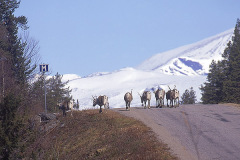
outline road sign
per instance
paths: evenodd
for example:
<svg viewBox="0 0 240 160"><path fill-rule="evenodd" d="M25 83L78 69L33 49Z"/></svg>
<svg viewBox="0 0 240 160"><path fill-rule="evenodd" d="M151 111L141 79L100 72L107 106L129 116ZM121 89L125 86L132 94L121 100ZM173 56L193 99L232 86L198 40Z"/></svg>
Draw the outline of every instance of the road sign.
<svg viewBox="0 0 240 160"><path fill-rule="evenodd" d="M48 72L48 64L41 64L40 67L40 72L43 72L44 78L45 76L44 73L47 72ZM45 92L44 90L45 94L44 92L45 96L45 111L47 114L47 110L46 97L46 90L45 77L44 79L44 88Z"/></svg>
<svg viewBox="0 0 240 160"><path fill-rule="evenodd" d="M41 64L40 67L40 72L48 72L48 64Z"/></svg>

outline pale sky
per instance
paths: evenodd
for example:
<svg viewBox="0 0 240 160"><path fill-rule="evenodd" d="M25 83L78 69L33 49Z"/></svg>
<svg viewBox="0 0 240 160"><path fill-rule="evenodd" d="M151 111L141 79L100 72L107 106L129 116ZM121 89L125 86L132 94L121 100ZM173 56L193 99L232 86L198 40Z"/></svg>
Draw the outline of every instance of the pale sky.
<svg viewBox="0 0 240 160"><path fill-rule="evenodd" d="M28 21L30 36L39 42L40 49L41 63L49 64L52 75L57 73L64 74L76 74L83 77L96 72L111 72L126 67L135 67L153 55L159 53L185 45L193 43L225 31L229 29L234 28L237 20L240 16L240 0L70 0L66 1L54 0L22 0L20 6L15 13L17 15L23 15L27 17Z"/></svg>

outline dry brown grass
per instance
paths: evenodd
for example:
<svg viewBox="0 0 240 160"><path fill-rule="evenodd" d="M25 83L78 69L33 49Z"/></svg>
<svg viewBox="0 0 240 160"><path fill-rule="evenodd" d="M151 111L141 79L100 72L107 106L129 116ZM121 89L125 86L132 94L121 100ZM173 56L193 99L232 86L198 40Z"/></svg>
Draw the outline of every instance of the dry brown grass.
<svg viewBox="0 0 240 160"><path fill-rule="evenodd" d="M73 112L73 118L68 113L67 117L59 117L60 125L46 135L38 136L39 140L34 143L29 151L32 150L32 157L43 159L77 159L75 160L84 159L159 159L163 159L167 160L172 159L178 159L171 154L167 145L160 143L157 139L152 131L142 123L132 118L126 117L108 109L107 113L99 114L98 110L89 110L85 111L79 111Z"/></svg>
<svg viewBox="0 0 240 160"><path fill-rule="evenodd" d="M240 109L240 104L232 103L220 103L223 105L231 106L236 107Z"/></svg>

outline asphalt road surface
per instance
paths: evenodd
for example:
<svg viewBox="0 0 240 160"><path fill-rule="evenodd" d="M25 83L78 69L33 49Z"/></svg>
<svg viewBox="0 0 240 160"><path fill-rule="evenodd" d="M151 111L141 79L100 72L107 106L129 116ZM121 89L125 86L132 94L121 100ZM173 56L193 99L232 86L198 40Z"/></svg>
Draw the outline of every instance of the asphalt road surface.
<svg viewBox="0 0 240 160"><path fill-rule="evenodd" d="M240 108L224 105L180 105L180 107L174 108L157 108L153 107L150 109L145 109L141 107L131 108L131 112L124 109L113 109L127 116L133 117L143 122L152 129L160 140L169 145L173 153L183 160L231 160L240 160Z"/></svg>

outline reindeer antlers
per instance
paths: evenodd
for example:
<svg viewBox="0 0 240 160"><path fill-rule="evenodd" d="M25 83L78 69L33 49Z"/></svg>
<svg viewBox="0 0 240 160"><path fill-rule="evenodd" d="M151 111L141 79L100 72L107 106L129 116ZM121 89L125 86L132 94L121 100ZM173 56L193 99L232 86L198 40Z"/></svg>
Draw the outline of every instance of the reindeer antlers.
<svg viewBox="0 0 240 160"><path fill-rule="evenodd" d="M169 91L170 90L172 89L170 88L168 84ZM174 89L176 89L176 85L174 85Z"/></svg>
<svg viewBox="0 0 240 160"><path fill-rule="evenodd" d="M170 90L172 89L170 88L168 84L169 91Z"/></svg>
<svg viewBox="0 0 240 160"><path fill-rule="evenodd" d="M140 97L141 97L141 94L138 92L137 92Z"/></svg>

